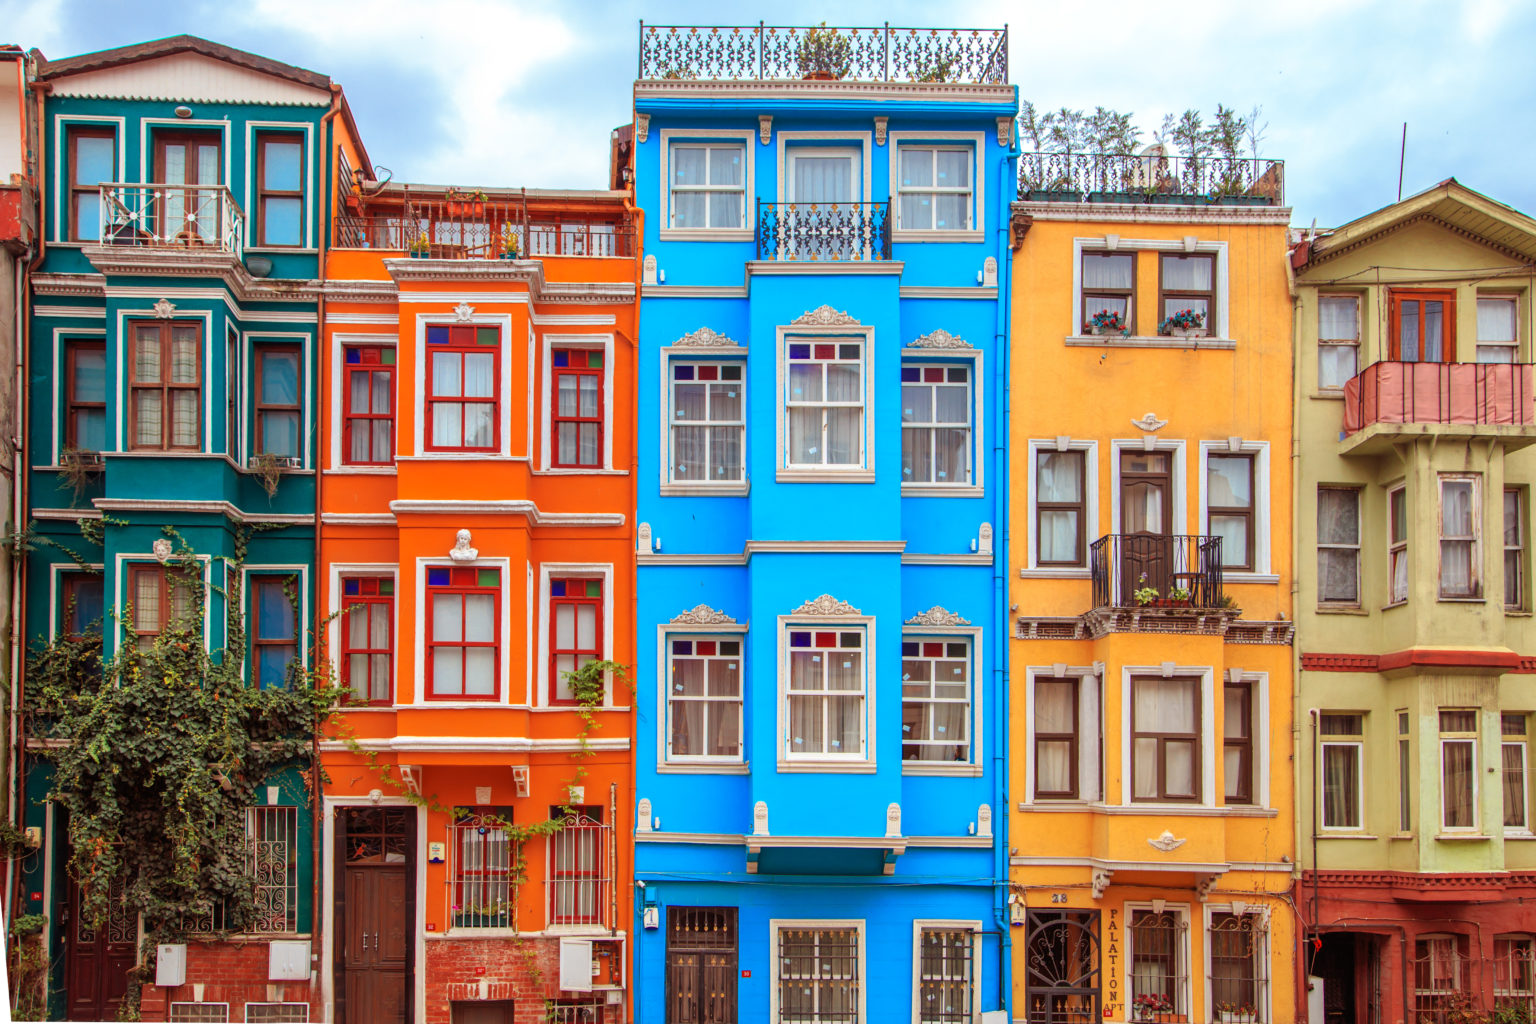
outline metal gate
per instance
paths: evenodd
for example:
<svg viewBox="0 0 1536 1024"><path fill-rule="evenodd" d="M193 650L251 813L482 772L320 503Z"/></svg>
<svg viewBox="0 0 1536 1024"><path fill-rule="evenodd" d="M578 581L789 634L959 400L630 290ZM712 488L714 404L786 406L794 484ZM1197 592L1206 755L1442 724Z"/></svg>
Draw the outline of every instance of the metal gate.
<svg viewBox="0 0 1536 1024"><path fill-rule="evenodd" d="M1061 911L1029 910L1027 915L1025 1017L1028 1024L1090 1024L1100 1019L1101 989L1099 943L1099 911Z"/></svg>

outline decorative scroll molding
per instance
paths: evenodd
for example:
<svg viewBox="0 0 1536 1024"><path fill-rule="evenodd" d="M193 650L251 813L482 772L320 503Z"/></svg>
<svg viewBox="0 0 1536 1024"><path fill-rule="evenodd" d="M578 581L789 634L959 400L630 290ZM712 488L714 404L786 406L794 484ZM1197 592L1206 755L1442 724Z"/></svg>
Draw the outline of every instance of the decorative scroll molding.
<svg viewBox="0 0 1536 1024"><path fill-rule="evenodd" d="M970 621L937 605L926 611L922 612L907 620L905 624L912 625L939 626L953 626L970 625Z"/></svg>
<svg viewBox="0 0 1536 1024"><path fill-rule="evenodd" d="M997 143L999 147L1007 147L1010 143L1013 119L1006 117L1000 117L996 119Z"/></svg>
<svg viewBox="0 0 1536 1024"><path fill-rule="evenodd" d="M736 624L737 620L726 614L705 604L701 603L690 610L679 613L670 620L671 624L710 625L719 624Z"/></svg>
<svg viewBox="0 0 1536 1024"><path fill-rule="evenodd" d="M882 146L886 145L888 128L888 118L883 116L874 118L875 145Z"/></svg>
<svg viewBox="0 0 1536 1024"><path fill-rule="evenodd" d="M172 317L176 308L174 304L167 299L161 297L153 306L154 315L158 318L163 319L168 319Z"/></svg>
<svg viewBox="0 0 1536 1024"><path fill-rule="evenodd" d="M824 305L807 312L791 322L796 325L834 326L845 325L860 325L860 321L845 312L835 310L829 305Z"/></svg>
<svg viewBox="0 0 1536 1024"><path fill-rule="evenodd" d="M1169 830L1165 830L1156 838L1150 838L1146 841L1154 848L1166 853L1174 850L1185 844L1186 838L1176 838Z"/></svg>
<svg viewBox="0 0 1536 1024"><path fill-rule="evenodd" d="M678 339L671 347L682 348L739 347L740 343L705 326Z"/></svg>
<svg viewBox="0 0 1536 1024"><path fill-rule="evenodd" d="M1096 900L1102 899L1113 877L1113 870L1107 869L1093 869L1091 884L1092 898Z"/></svg>
<svg viewBox="0 0 1536 1024"><path fill-rule="evenodd" d="M974 349L973 345L963 339L953 335L945 329L939 328L932 332L918 337L911 342L909 347L918 348L941 349Z"/></svg>
<svg viewBox="0 0 1536 1024"><path fill-rule="evenodd" d="M478 549L471 546L471 531L467 529L460 529L457 533L454 547L448 552L451 560L457 563L474 562L478 557Z"/></svg>
<svg viewBox="0 0 1536 1024"><path fill-rule="evenodd" d="M862 613L858 609L845 602L835 598L828 594L824 594L819 597L808 601L794 611L795 616L825 616L858 615Z"/></svg>
<svg viewBox="0 0 1536 1024"><path fill-rule="evenodd" d="M1152 412L1148 411L1144 416L1139 419L1133 419L1131 422L1140 429L1146 432L1155 432L1166 426L1168 421L1160 419Z"/></svg>
<svg viewBox="0 0 1536 1024"><path fill-rule="evenodd" d="M768 145L771 140L773 115L759 115L759 134L760 140L763 145Z"/></svg>
<svg viewBox="0 0 1536 1024"><path fill-rule="evenodd" d="M460 322L470 322L475 312L475 308L467 302L462 302L454 308L455 318Z"/></svg>
<svg viewBox="0 0 1536 1024"><path fill-rule="evenodd" d="M646 143L648 136L648 131L650 115L638 113L635 116L635 139L640 143Z"/></svg>

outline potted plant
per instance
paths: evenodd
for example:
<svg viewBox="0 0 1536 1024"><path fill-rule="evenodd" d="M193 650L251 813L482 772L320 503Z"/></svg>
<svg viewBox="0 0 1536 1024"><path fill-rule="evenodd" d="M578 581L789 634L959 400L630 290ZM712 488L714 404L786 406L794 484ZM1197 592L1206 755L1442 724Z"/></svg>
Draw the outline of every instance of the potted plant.
<svg viewBox="0 0 1536 1024"><path fill-rule="evenodd" d="M1102 310L1094 314L1084 325L1085 333L1094 336L1105 336L1112 335L1129 336L1129 329L1121 312L1108 310Z"/></svg>
<svg viewBox="0 0 1536 1024"><path fill-rule="evenodd" d="M449 188L446 194L446 208L449 216L461 216L484 217L487 195L482 189L462 190L455 188Z"/></svg>
<svg viewBox="0 0 1536 1024"><path fill-rule="evenodd" d="M430 244L427 234L418 231L407 240L407 248L410 258L420 259L429 256Z"/></svg>
<svg viewBox="0 0 1536 1024"><path fill-rule="evenodd" d="M1161 1021L1171 1019L1174 1009L1171 997L1162 993L1148 993L1136 996L1132 1003L1133 1019L1139 1021Z"/></svg>
<svg viewBox="0 0 1536 1024"><path fill-rule="evenodd" d="M920 55L914 60L913 71L914 81L925 83L944 83L953 80L955 73L955 62L953 58L940 55L931 56Z"/></svg>
<svg viewBox="0 0 1536 1024"><path fill-rule="evenodd" d="M1159 324L1159 335L1186 338L1207 338L1208 332L1205 326L1205 313L1191 309L1186 309L1173 313Z"/></svg>
<svg viewBox="0 0 1536 1024"><path fill-rule="evenodd" d="M502 225L500 233L501 258L508 260L519 258L521 241L516 225L510 222L506 222Z"/></svg>
<svg viewBox="0 0 1536 1024"><path fill-rule="evenodd" d="M1180 586L1171 587L1168 602L1170 606L1181 607L1186 607L1190 605L1191 597L1191 592L1188 588Z"/></svg>
<svg viewBox="0 0 1536 1024"><path fill-rule="evenodd" d="M1139 586L1132 592L1132 596L1137 605L1145 607L1152 604L1159 599L1159 591L1155 588L1148 585L1148 578L1146 573L1141 573L1138 580Z"/></svg>
<svg viewBox="0 0 1536 1024"><path fill-rule="evenodd" d="M852 57L852 46L849 40L823 21L819 26L806 29L797 47L797 64L804 80L838 80L843 78L851 71Z"/></svg>
<svg viewBox="0 0 1536 1024"><path fill-rule="evenodd" d="M1257 1017L1255 1008L1251 1005L1246 1003L1226 1002L1218 1002L1216 1006L1219 1024L1255 1024Z"/></svg>

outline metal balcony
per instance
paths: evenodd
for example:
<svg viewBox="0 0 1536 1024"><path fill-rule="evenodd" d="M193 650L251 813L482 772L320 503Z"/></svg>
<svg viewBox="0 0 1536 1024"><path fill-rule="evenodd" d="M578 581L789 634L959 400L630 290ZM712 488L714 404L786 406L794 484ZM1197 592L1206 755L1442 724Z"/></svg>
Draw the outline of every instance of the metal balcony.
<svg viewBox="0 0 1536 1024"><path fill-rule="evenodd" d="M1345 384L1341 451L1345 454L1376 454L1407 438L1430 435L1499 438L1509 451L1536 443L1536 375L1531 364L1406 362L1382 361L1367 367Z"/></svg>
<svg viewBox="0 0 1536 1024"><path fill-rule="evenodd" d="M1204 156L1196 158L1150 152L1136 154L1025 152L1019 158L1019 198L1026 201L1130 203L1198 205L1281 206L1284 202L1284 162L1279 160Z"/></svg>
<svg viewBox="0 0 1536 1024"><path fill-rule="evenodd" d="M99 240L101 245L165 248L189 250L212 249L242 257L245 238L245 219L243 211L227 187L221 185L145 184L105 183L100 186L101 215Z"/></svg>
<svg viewBox="0 0 1536 1024"><path fill-rule="evenodd" d="M1225 607L1220 536L1196 535L1112 534L1101 537L1090 546L1090 562L1094 608L1190 609L1209 610Z"/></svg>
<svg viewBox="0 0 1536 1024"><path fill-rule="evenodd" d="M408 255L436 259L497 259L509 252L509 244L515 243L517 258L560 256L634 258L637 246L635 224L580 216L545 216L529 210L526 201L469 194L459 198L410 194L361 203L336 217L334 238L337 248L366 248L405 251Z"/></svg>
<svg viewBox="0 0 1536 1024"><path fill-rule="evenodd" d="M759 201L757 216L757 259L762 260L814 261L867 261L891 259L890 204L885 202L867 203L776 203Z"/></svg>

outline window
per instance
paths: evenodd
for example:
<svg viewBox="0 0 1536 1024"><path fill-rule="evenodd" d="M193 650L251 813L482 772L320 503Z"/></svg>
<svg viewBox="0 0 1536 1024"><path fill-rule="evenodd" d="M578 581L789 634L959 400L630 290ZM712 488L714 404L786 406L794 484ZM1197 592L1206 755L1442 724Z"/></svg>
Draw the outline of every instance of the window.
<svg viewBox="0 0 1536 1024"><path fill-rule="evenodd" d="M500 328L487 326L431 325L426 328L429 363L426 412L430 427L427 449L441 451L495 451L498 446L498 400Z"/></svg>
<svg viewBox="0 0 1536 1024"><path fill-rule="evenodd" d="M666 908L667 926L666 1024L712 1024L737 1021L737 983L738 937L736 908L686 907L670 906Z"/></svg>
<svg viewBox="0 0 1536 1024"><path fill-rule="evenodd" d="M341 668L342 684L350 690L350 698L354 703L389 704L392 699L393 639L395 580L385 577L345 577L341 580L342 602L341 641L342 653Z"/></svg>
<svg viewBox="0 0 1536 1024"><path fill-rule="evenodd" d="M299 651L296 594L288 591L298 583L295 577L263 576L252 577L252 619L251 632L253 681L262 689L287 686L289 667L299 661Z"/></svg>
<svg viewBox="0 0 1536 1024"><path fill-rule="evenodd" d="M132 350L130 415L131 447L135 449L198 449L201 442L201 353L202 331L199 323L164 321L156 323L134 323L131 328Z"/></svg>
<svg viewBox="0 0 1536 1024"><path fill-rule="evenodd" d="M69 639L82 639L90 632L100 632L103 626L104 598L103 577L99 572L67 571L60 574L59 580L60 622L60 634Z"/></svg>
<svg viewBox="0 0 1536 1024"><path fill-rule="evenodd" d="M1195 802L1201 801L1200 726L1200 679L1190 678L1135 677L1132 681L1132 748L1133 800Z"/></svg>
<svg viewBox="0 0 1536 1024"><path fill-rule="evenodd" d="M460 809L450 829L452 926L456 928L514 927L515 920L517 844L509 837L506 828L513 821L511 808Z"/></svg>
<svg viewBox="0 0 1536 1024"><path fill-rule="evenodd" d="M298 808L290 806L246 807L246 829L250 852L250 865L255 884L257 917L247 930L257 933L293 933L298 931Z"/></svg>
<svg viewBox="0 0 1536 1024"><path fill-rule="evenodd" d="M1037 677L1034 682L1034 703L1032 720L1034 733L1035 799L1077 799L1079 794L1078 775L1078 738L1079 680L1075 678L1054 679Z"/></svg>
<svg viewBox="0 0 1536 1024"><path fill-rule="evenodd" d="M553 422L555 449L553 466L567 468L599 468L603 461L603 376L604 354L601 350L577 349L553 349L552 354L555 395Z"/></svg>
<svg viewBox="0 0 1536 1024"><path fill-rule="evenodd" d="M1318 298L1319 308L1318 339L1319 348L1318 381L1320 389L1340 389L1358 373L1358 359L1360 328L1359 319L1360 300L1358 296L1322 295Z"/></svg>
<svg viewBox="0 0 1536 1024"><path fill-rule="evenodd" d="M69 191L68 204L68 238L77 241L96 241L100 239L102 222L100 184L114 182L117 168L115 134L111 128L72 126L67 130Z"/></svg>
<svg viewBox="0 0 1536 1024"><path fill-rule="evenodd" d="M344 393L343 462L349 465L391 465L394 458L394 371L397 351L391 346L346 346L343 353Z"/></svg>
<svg viewBox="0 0 1536 1024"><path fill-rule="evenodd" d="M1360 492L1357 488L1319 487L1318 492L1317 514L1318 554L1317 584L1319 604L1359 605L1359 577L1360 531L1359 514Z"/></svg>
<svg viewBox="0 0 1536 1024"><path fill-rule="evenodd" d="M1518 298L1514 296L1481 297L1477 298L1477 344L1476 357L1478 363L1515 363L1518 359Z"/></svg>
<svg viewBox="0 0 1536 1024"><path fill-rule="evenodd" d="M1504 604L1507 609L1520 610L1524 608L1525 584L1524 530L1525 512L1524 490L1517 488L1506 488L1503 493L1504 579Z"/></svg>
<svg viewBox="0 0 1536 1024"><path fill-rule="evenodd" d="M1211 997L1219 1014L1225 1014L1225 1019L1250 1021L1265 1024L1267 1003L1267 930L1263 916L1257 913L1211 912L1209 936Z"/></svg>
<svg viewBox="0 0 1536 1024"><path fill-rule="evenodd" d="M1189 984L1186 947L1187 923L1182 913L1173 911L1130 910L1130 979L1131 1015L1137 1020L1189 1020Z"/></svg>
<svg viewBox="0 0 1536 1024"><path fill-rule="evenodd" d="M239 332L232 327L226 333L225 373L226 433L226 453L234 461L239 462L239 442L241 426L241 353Z"/></svg>
<svg viewBox="0 0 1536 1024"><path fill-rule="evenodd" d="M865 632L862 628L835 630L801 626L789 628L789 678L786 692L789 757L865 758L864 714L866 681L864 661Z"/></svg>
<svg viewBox="0 0 1536 1024"><path fill-rule="evenodd" d="M972 402L970 386L971 368L963 366L904 365L901 369L903 446L902 484L969 484L973 482L970 436Z"/></svg>
<svg viewBox="0 0 1536 1024"><path fill-rule="evenodd" d="M674 143L671 148L671 227L675 229L718 228L745 228L745 173L746 147L739 143Z"/></svg>
<svg viewBox="0 0 1536 1024"><path fill-rule="evenodd" d="M970 759L970 644L967 640L908 635L902 643L903 699L902 756L905 761L944 763L968 763Z"/></svg>
<svg viewBox="0 0 1536 1024"><path fill-rule="evenodd" d="M150 648L166 628L193 629L196 624L189 620L194 611L193 581L180 571L157 565L133 565L129 571L129 598L132 603L131 623L137 645L141 650Z"/></svg>
<svg viewBox="0 0 1536 1024"><path fill-rule="evenodd" d="M1454 362L1456 358L1455 345L1455 294L1449 291L1413 291L1393 290L1390 301L1389 353L1392 360L1406 362Z"/></svg>
<svg viewBox="0 0 1536 1024"><path fill-rule="evenodd" d="M1442 826L1448 830L1470 830L1476 828L1476 807L1477 791L1476 768L1477 709L1441 709L1439 714L1442 796Z"/></svg>
<svg viewBox="0 0 1536 1024"><path fill-rule="evenodd" d="M1165 319L1181 311L1192 311L1203 316L1202 323L1212 335L1216 334L1215 263L1213 255L1181 255L1163 254L1160 258L1161 275L1160 284L1160 317Z"/></svg>
<svg viewBox="0 0 1536 1024"><path fill-rule="evenodd" d="M1226 683L1223 687L1224 719L1223 730L1224 801L1230 805L1255 804L1255 765L1254 750L1255 730L1254 683L1241 681Z"/></svg>
<svg viewBox="0 0 1536 1024"><path fill-rule="evenodd" d="M74 339L66 342L66 415L64 444L66 448L84 452L101 452L106 446L106 390L105 343L99 340L90 341Z"/></svg>
<svg viewBox="0 0 1536 1024"><path fill-rule="evenodd" d="M1222 566L1226 569L1250 571L1255 568L1254 552L1255 538L1254 456L1250 454L1217 454L1213 452L1207 456L1207 503L1209 532L1221 539Z"/></svg>
<svg viewBox="0 0 1536 1024"><path fill-rule="evenodd" d="M799 1024L858 1024L863 1018L861 939L860 929L855 925L799 927L781 924L776 929L778 972L776 994L777 1021Z"/></svg>
<svg viewBox="0 0 1536 1024"><path fill-rule="evenodd" d="M613 880L610 871L612 827L601 822L602 808L595 806L570 807L568 815L560 808L552 808L552 816L563 824L550 838L549 849L550 925L603 925L607 918L605 912Z"/></svg>
<svg viewBox="0 0 1536 1024"><path fill-rule="evenodd" d="M1081 566L1085 563L1087 514L1086 509L1086 453L1080 450L1037 451L1035 468L1037 564L1041 566Z"/></svg>
<svg viewBox="0 0 1536 1024"><path fill-rule="evenodd" d="M302 135L263 132L256 135L257 157L257 223L259 231L259 245L297 247L303 244L304 175L303 166L304 143Z"/></svg>
<svg viewBox="0 0 1536 1024"><path fill-rule="evenodd" d="M302 409L300 391L300 346L287 344L262 344L255 347L256 377L256 453L297 461L301 455L301 427Z"/></svg>
<svg viewBox="0 0 1536 1024"><path fill-rule="evenodd" d="M743 365L739 363L692 363L674 362L671 367L671 440L670 479L677 483L740 483L744 478L744 397Z"/></svg>
<svg viewBox="0 0 1536 1024"><path fill-rule="evenodd" d="M1477 478L1440 476L1440 564L1439 593L1441 598L1476 598L1481 596L1480 561L1478 550L1479 519Z"/></svg>
<svg viewBox="0 0 1536 1024"><path fill-rule="evenodd" d="M972 1024L975 997L974 956L976 935L973 929L964 927L921 927L918 935L917 1024Z"/></svg>
<svg viewBox="0 0 1536 1024"><path fill-rule="evenodd" d="M1452 935L1421 935L1416 939L1413 965L1415 998L1411 1019L1435 1022L1449 1021L1449 1013L1466 1004L1465 983L1471 967L1462 949L1462 939Z"/></svg>
<svg viewBox="0 0 1536 1024"><path fill-rule="evenodd" d="M670 663L670 683L668 691L669 741L667 755L669 760L724 758L739 762L742 755L742 642L738 638L682 637L669 637Z"/></svg>
<svg viewBox="0 0 1536 1024"><path fill-rule="evenodd" d="M1363 714L1322 712L1319 717L1322 775L1320 782L1322 798L1322 824L1324 829L1358 829L1363 827L1363 783L1362 768L1363 746Z"/></svg>
<svg viewBox="0 0 1536 1024"><path fill-rule="evenodd" d="M427 662L427 693L430 698L488 700L499 698L499 605L501 590L501 569L454 566L427 568L427 601L431 625Z"/></svg>
<svg viewBox="0 0 1536 1024"><path fill-rule="evenodd" d="M575 673L587 664L603 657L600 632L603 608L603 581L591 578L554 578L550 582L551 644L551 703L575 703L578 698L568 674Z"/></svg>
<svg viewBox="0 0 1536 1024"><path fill-rule="evenodd" d="M1524 1019L1531 1019L1536 1013L1536 951L1536 942L1528 935L1502 935L1494 938L1494 1010L1517 1010Z"/></svg>
<svg viewBox="0 0 1536 1024"><path fill-rule="evenodd" d="M788 441L787 459L789 466L859 466L863 464L864 424L863 340L836 339L824 341L789 341L788 346L788 390L786 398Z"/></svg>
<svg viewBox="0 0 1536 1024"><path fill-rule="evenodd" d="M903 230L969 230L972 225L972 198L971 147L901 145L899 149L900 179L898 198L899 228Z"/></svg>
<svg viewBox="0 0 1536 1024"><path fill-rule="evenodd" d="M1407 601L1409 592L1407 533L1407 508L1405 487L1392 488L1388 493L1389 523L1389 604L1398 604Z"/></svg>
<svg viewBox="0 0 1536 1024"><path fill-rule="evenodd" d="M224 230L222 220L228 204L227 194L219 186L223 185L222 134L217 131L174 132L156 130L154 137L156 182L169 186L157 197L162 204L158 233L163 240L186 245L211 244L220 238Z"/></svg>
<svg viewBox="0 0 1536 1024"><path fill-rule="evenodd" d="M1506 830L1523 832L1530 829L1526 778L1527 774L1527 749L1528 715L1524 713L1502 713L1500 717L1501 729L1501 772L1503 800L1503 823Z"/></svg>
<svg viewBox="0 0 1536 1024"><path fill-rule="evenodd" d="M1135 304L1135 254L1086 251L1082 253L1082 301L1081 318L1085 329L1094 316L1102 312L1118 313L1126 329L1134 332Z"/></svg>
<svg viewBox="0 0 1536 1024"><path fill-rule="evenodd" d="M1399 831L1405 833L1411 831L1411 792L1414 784L1413 765L1411 759L1410 736L1411 717L1407 711L1399 711L1397 715L1398 731L1399 818Z"/></svg>

